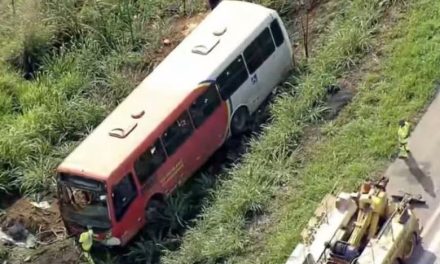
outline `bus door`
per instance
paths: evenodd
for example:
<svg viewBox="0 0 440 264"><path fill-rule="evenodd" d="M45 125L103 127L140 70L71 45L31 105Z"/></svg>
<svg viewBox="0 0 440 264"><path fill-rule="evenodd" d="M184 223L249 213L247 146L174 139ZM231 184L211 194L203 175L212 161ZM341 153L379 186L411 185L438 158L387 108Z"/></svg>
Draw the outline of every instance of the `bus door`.
<svg viewBox="0 0 440 264"><path fill-rule="evenodd" d="M160 179L165 170L163 165L166 161L166 155L165 150L160 139L158 137L153 144L149 145L146 149L136 160L134 164L134 169L143 193L146 196L150 195L152 189L153 190L162 189L162 185Z"/></svg>
<svg viewBox="0 0 440 264"><path fill-rule="evenodd" d="M254 89L250 95L253 111L259 106L273 89L273 87L280 81L280 68L277 59L275 49L275 45L272 39L271 32L267 26L246 48L243 53L250 76L251 81Z"/></svg>
<svg viewBox="0 0 440 264"><path fill-rule="evenodd" d="M132 173L129 173L120 180L120 181L111 187L111 199L113 208L114 222L116 222L115 228L112 230L114 235L121 238L123 244L132 238L144 224L144 214L143 199L140 199L138 191L135 182L134 177Z"/></svg>

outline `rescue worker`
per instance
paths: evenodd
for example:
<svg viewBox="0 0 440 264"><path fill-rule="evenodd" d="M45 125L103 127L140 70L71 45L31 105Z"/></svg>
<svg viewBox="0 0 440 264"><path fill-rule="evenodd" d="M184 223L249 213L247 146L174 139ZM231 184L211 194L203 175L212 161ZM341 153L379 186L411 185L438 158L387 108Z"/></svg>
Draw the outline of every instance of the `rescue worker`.
<svg viewBox="0 0 440 264"><path fill-rule="evenodd" d="M404 159L408 158L408 155L410 151L408 146L408 142L410 134L410 123L404 120L400 120L399 123L398 135L399 145L399 158L404 158Z"/></svg>
<svg viewBox="0 0 440 264"><path fill-rule="evenodd" d="M92 257L90 253L93 243L93 231L90 226L87 226L88 230L80 234L79 242L81 243L82 250L84 256L90 264L94 264L93 258Z"/></svg>

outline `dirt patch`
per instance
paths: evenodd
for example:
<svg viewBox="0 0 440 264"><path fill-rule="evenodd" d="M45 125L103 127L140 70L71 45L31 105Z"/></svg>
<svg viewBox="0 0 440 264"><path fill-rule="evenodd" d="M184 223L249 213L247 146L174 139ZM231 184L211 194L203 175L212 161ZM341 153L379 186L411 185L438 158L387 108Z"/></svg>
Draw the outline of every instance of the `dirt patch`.
<svg viewBox="0 0 440 264"><path fill-rule="evenodd" d="M160 48L155 51L154 62L155 60L155 66L161 62L186 36L190 34L195 27L205 18L208 13L199 13L195 15L190 17L180 17L176 19L173 23L172 27L173 29L168 36L167 36L162 40L162 44Z"/></svg>
<svg viewBox="0 0 440 264"><path fill-rule="evenodd" d="M329 91L328 95L327 93L326 103L326 107L328 107L327 113L324 115L326 120L331 120L336 118L341 110L351 101L354 95L354 93L352 90L348 89L347 85L345 84L345 80L342 80L339 84L335 86L337 90L338 91L332 92Z"/></svg>
<svg viewBox="0 0 440 264"><path fill-rule="evenodd" d="M74 243L73 239L65 239L67 240L62 240L50 245L41 246L36 249L31 250L24 248L14 247L16 248L8 248L0 246L0 253L3 249L7 249L8 255L2 260L7 260L7 264L20 264L24 263L43 264L75 264L80 263L81 258L80 252L76 247Z"/></svg>
<svg viewBox="0 0 440 264"><path fill-rule="evenodd" d="M176 28L176 32L181 35L182 38L187 36L208 14L209 13L199 13L189 18L179 18L175 23Z"/></svg>
<svg viewBox="0 0 440 264"><path fill-rule="evenodd" d="M26 198L23 198L18 200L14 203L6 210L4 215L0 217L0 227L3 232L5 232L14 228L16 229L22 226L37 237L38 241L43 244L50 243L65 236L65 229L61 219L56 200L51 201L50 208L46 209L39 208L33 205L30 200Z"/></svg>
<svg viewBox="0 0 440 264"><path fill-rule="evenodd" d="M10 244L0 244L0 261L7 260L8 264L28 263L47 264L45 263L68 264L80 263L80 253L76 246L73 239L66 239L65 229L61 219L57 204L57 200L53 200L49 202L50 207L46 209L37 207L31 203L32 201L26 198L21 198L11 205L0 218L0 227L3 232L10 233L19 238L28 232L36 236L37 244L35 249L30 249L21 247L17 247Z"/></svg>

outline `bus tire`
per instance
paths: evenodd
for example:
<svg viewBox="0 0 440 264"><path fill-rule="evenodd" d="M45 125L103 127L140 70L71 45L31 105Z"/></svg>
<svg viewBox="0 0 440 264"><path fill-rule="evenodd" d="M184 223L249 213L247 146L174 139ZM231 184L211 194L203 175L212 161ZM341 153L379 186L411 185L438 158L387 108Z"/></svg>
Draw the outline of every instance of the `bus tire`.
<svg viewBox="0 0 440 264"><path fill-rule="evenodd" d="M250 118L248 109L245 107L240 107L234 114L231 121L231 132L233 136L242 134L247 131L248 127L249 120Z"/></svg>

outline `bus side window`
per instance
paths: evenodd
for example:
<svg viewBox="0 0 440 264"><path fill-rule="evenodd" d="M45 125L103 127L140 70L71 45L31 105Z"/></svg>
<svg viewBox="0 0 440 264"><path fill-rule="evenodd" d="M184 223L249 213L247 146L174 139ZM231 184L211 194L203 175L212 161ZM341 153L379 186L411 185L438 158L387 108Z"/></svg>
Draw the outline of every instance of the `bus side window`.
<svg viewBox="0 0 440 264"><path fill-rule="evenodd" d="M284 41L284 37L278 21L279 20L275 19L271 22L270 27L271 31L274 38L275 43L278 48Z"/></svg>
<svg viewBox="0 0 440 264"><path fill-rule="evenodd" d="M190 114L193 120L194 124L196 128L200 127L203 123L214 111L220 104L220 99L218 95L217 91L214 85L210 85L204 93L199 96L192 104L189 109Z"/></svg>
<svg viewBox="0 0 440 264"><path fill-rule="evenodd" d="M242 55L239 55L217 78L216 82L217 81L219 88L220 93L223 100L227 100L247 79L248 75L243 59Z"/></svg>
<svg viewBox="0 0 440 264"><path fill-rule="evenodd" d="M275 50L275 45L272 39L271 32L270 34L269 28L265 28L261 34L244 50L244 55L250 74L253 74Z"/></svg>
<svg viewBox="0 0 440 264"><path fill-rule="evenodd" d="M163 142L168 156L171 156L185 141L193 132L193 128L187 111L185 111L177 120L175 123L170 126L162 136Z"/></svg>
<svg viewBox="0 0 440 264"><path fill-rule="evenodd" d="M153 146L149 147L135 162L134 168L137 176L141 184L144 184L154 173L164 162L166 158L165 152L161 144L160 140L156 140Z"/></svg>
<svg viewBox="0 0 440 264"><path fill-rule="evenodd" d="M137 195L137 192L135 184L132 173L128 173L116 186L113 187L112 194L114 208L115 212L116 220L119 221L122 217L130 205Z"/></svg>

